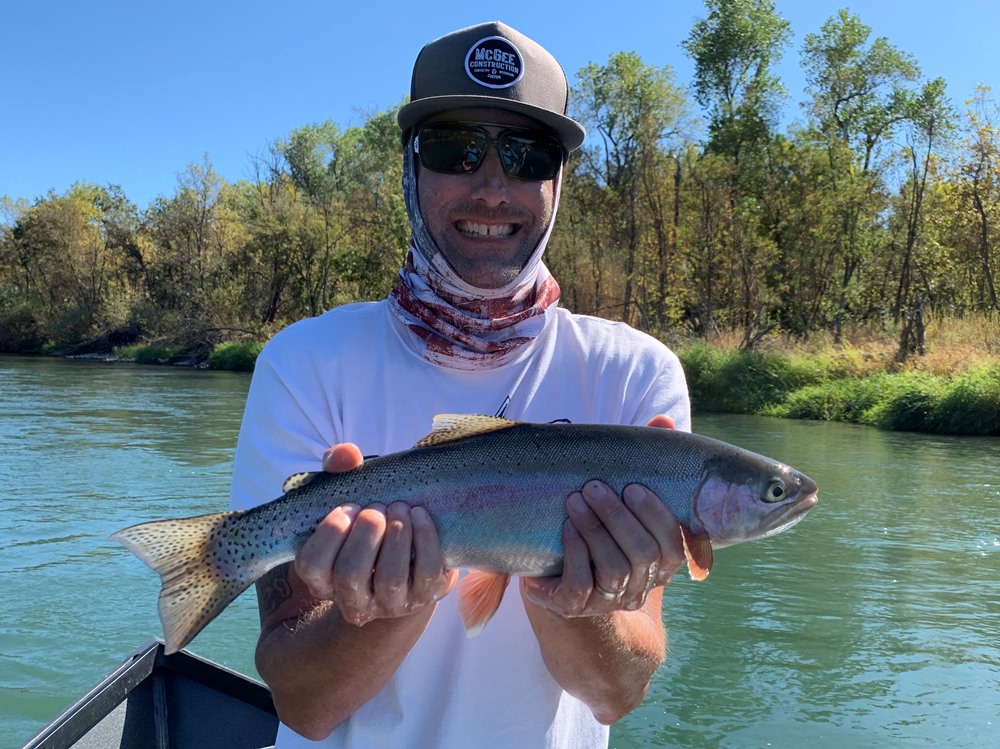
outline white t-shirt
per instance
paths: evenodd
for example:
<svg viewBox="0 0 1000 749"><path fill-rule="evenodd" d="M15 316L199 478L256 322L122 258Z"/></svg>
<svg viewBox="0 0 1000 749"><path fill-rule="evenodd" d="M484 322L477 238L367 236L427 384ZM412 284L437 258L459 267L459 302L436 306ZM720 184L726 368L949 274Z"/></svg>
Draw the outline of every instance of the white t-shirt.
<svg viewBox="0 0 1000 749"><path fill-rule="evenodd" d="M275 336L258 358L237 447L232 488L232 508L245 509L278 497L284 480L296 472L319 469L324 451L336 442L355 442L366 456L407 449L429 432L437 413L477 413L535 422L566 420L578 423L645 424L655 414L670 414L680 429L690 430L689 401L679 359L660 342L625 325L557 310L544 330L517 358L498 368L463 372L429 363L384 302L346 305L291 326ZM360 749L375 747L512 747L607 747L609 733L583 704L563 691L548 673L513 581L497 614L476 638L466 638L453 593L440 602L425 632L386 686L322 742L310 742L281 725L277 749L315 746Z"/></svg>

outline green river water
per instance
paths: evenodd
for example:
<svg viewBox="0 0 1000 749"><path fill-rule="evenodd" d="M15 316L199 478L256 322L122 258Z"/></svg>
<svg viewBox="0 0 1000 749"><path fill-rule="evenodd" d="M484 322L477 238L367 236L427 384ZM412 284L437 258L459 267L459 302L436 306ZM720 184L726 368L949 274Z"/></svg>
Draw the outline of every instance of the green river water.
<svg viewBox="0 0 1000 749"><path fill-rule="evenodd" d="M695 430L789 462L820 484L820 504L799 526L781 536L720 551L708 582L694 584L681 574L667 589L665 604L671 651L643 705L612 729L613 748L660 747L1000 747L1000 440L890 433L849 425L712 415L695 418ZM155 611L157 577L106 537L112 531L142 519L202 513L226 507L231 459L249 379L248 375L49 359L0 357L0 662L0 749L16 748L160 629ZM257 630L256 603L249 593L224 612L189 648L198 654L253 676L252 650Z"/></svg>

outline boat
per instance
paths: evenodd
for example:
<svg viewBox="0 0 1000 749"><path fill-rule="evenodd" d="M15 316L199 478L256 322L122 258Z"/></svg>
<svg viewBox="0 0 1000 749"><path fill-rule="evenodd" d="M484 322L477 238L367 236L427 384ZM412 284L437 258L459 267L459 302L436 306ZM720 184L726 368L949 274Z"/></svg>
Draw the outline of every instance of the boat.
<svg viewBox="0 0 1000 749"><path fill-rule="evenodd" d="M184 650L166 656L162 639L154 638L135 651L119 666L24 745L22 749L236 749L260 749L274 745L278 719L269 690L263 684L216 663Z"/></svg>

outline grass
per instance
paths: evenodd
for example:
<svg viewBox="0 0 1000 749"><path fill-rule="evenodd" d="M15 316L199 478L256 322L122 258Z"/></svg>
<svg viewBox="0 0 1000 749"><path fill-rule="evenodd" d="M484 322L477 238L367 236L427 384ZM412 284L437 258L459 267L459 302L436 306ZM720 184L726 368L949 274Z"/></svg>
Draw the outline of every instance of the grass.
<svg viewBox="0 0 1000 749"><path fill-rule="evenodd" d="M252 342L235 342L223 343L215 346L207 361L208 369L232 371L241 371L252 372L258 355L264 346L264 342L260 341Z"/></svg>
<svg viewBox="0 0 1000 749"><path fill-rule="evenodd" d="M675 347L687 373L694 410L757 414L859 423L887 429L955 434L1000 435L1000 323L981 317L964 320L933 321L928 327L925 355L910 358L902 367L894 362L895 342L890 335L869 331L854 331L843 344L835 345L824 339L806 341L776 338L755 352L740 351L722 337L709 343L698 342Z"/></svg>
<svg viewBox="0 0 1000 749"><path fill-rule="evenodd" d="M264 345L263 341L251 342L228 342L215 345L205 360L190 351L186 351L179 345L158 343L134 344L114 348L112 354L114 358L124 361L132 361L142 364L188 364L205 367L215 370L252 372L257 358Z"/></svg>
<svg viewBox="0 0 1000 749"><path fill-rule="evenodd" d="M872 329L852 330L838 346L822 335L805 340L775 335L753 352L738 350L739 337L736 333L721 334L708 341L690 341L672 345L683 363L695 410L768 415L780 417L852 422L888 429L956 434L1000 435L1000 322L981 317L928 321L925 355L912 357L902 366L894 362L896 343L894 334ZM252 371L264 341L222 343L213 347L204 364L213 370ZM138 344L114 349L115 357L141 363L172 364L191 357L177 345Z"/></svg>
<svg viewBox="0 0 1000 749"><path fill-rule="evenodd" d="M112 352L113 356L118 359L128 361L134 361L140 364L173 364L181 358L182 350L180 346L165 344L131 344L125 346L115 347Z"/></svg>

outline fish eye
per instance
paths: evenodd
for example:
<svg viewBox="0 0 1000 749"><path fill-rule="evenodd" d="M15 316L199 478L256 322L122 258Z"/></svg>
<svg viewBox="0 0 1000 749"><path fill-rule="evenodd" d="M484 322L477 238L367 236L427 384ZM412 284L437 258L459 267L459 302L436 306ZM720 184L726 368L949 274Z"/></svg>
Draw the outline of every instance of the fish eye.
<svg viewBox="0 0 1000 749"><path fill-rule="evenodd" d="M762 497L763 501L771 503L775 502L779 502L787 498L788 492L784 481L780 479L776 478L770 481L765 490Z"/></svg>

